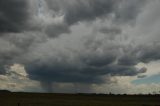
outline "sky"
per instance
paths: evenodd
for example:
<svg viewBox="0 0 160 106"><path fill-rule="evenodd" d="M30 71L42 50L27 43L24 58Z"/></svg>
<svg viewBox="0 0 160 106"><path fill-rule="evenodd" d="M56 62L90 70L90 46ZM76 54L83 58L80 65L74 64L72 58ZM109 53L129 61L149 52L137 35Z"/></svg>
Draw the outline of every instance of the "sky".
<svg viewBox="0 0 160 106"><path fill-rule="evenodd" d="M160 93L160 51L160 29L160 0L1 0L0 3L0 89L6 89L11 91L34 92L45 92L68 93L109 93L111 92L117 94L137 94Z"/></svg>

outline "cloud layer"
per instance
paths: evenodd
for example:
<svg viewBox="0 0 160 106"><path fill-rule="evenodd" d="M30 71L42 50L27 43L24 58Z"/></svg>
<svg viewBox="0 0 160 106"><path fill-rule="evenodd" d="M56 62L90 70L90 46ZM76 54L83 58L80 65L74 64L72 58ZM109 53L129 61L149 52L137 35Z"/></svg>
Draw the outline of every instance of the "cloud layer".
<svg viewBox="0 0 160 106"><path fill-rule="evenodd" d="M157 8L160 4L158 1L150 2L146 0L117 0L119 1L111 0L77 0L79 1L71 0L34 0L25 1L17 0L12 1L6 0L2 0L0 3L0 34L1 32L0 41L0 73L5 75L8 69L15 64L19 64L23 65L30 79L40 81L44 87L44 85L50 87L50 84L55 83L61 83L95 84L112 83L111 78L117 76L144 76L148 68L142 67L137 68L136 65L140 63L149 63L152 61L156 61L160 59L160 55L158 51L160 47L158 34L159 32L155 27L160 24L149 24L152 26L146 26L147 22L147 17L154 17L150 11L152 5L156 5L154 9L151 10L156 13L158 9ZM150 29L153 28L150 33L146 33L146 28Z"/></svg>
<svg viewBox="0 0 160 106"><path fill-rule="evenodd" d="M27 5L27 1L16 0L12 1L8 0L1 0L0 3L0 24L1 22L0 28L0 32L18 32L24 29L27 19L28 15L27 9L28 11Z"/></svg>

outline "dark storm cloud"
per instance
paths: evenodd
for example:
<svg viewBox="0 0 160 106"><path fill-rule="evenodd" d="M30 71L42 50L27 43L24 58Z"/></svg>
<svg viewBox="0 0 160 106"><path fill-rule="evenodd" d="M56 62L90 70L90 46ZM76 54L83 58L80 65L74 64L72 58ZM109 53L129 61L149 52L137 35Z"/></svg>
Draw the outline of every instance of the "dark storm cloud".
<svg viewBox="0 0 160 106"><path fill-rule="evenodd" d="M128 55L124 55L126 56L121 57L118 61L120 65L132 65L130 66L135 65L139 62L136 60L136 57Z"/></svg>
<svg viewBox="0 0 160 106"><path fill-rule="evenodd" d="M139 63L139 62L148 63L152 61L155 61L160 59L160 52L159 54L160 44L157 42L153 43L152 41L152 43L144 45L140 45L133 49L126 49L125 52L126 50L130 52L126 52L123 56L119 58L118 63L118 64L125 65L135 65Z"/></svg>
<svg viewBox="0 0 160 106"><path fill-rule="evenodd" d="M122 0L77 0L79 1L73 0L68 0L67 2L64 0L56 0L50 1L52 0L46 0L47 3L50 9L54 11L57 14L63 15L64 17L64 23L59 25L50 25L46 31L47 34L51 37L56 37L63 33L69 33L69 27L79 22L91 22L97 19L105 19L107 18L113 21L113 23L117 23L124 24L129 23L135 21L136 18L140 12L142 7L145 5L146 0ZM115 33L114 35L121 33L121 28L110 28L106 29L102 29L101 32L104 33ZM111 39L115 38L113 37L115 36L111 36Z"/></svg>
<svg viewBox="0 0 160 106"><path fill-rule="evenodd" d="M50 25L46 31L47 34L51 37L56 37L63 33L69 33L69 27L79 22L90 22L98 18L104 17L108 17L114 10L120 1L110 0L75 0L68 0L67 2L64 0L56 0L50 1L52 0L46 0L47 3L50 9L54 11L57 15L58 14L64 15L64 23L59 25Z"/></svg>
<svg viewBox="0 0 160 106"><path fill-rule="evenodd" d="M123 54L118 60L118 64L121 65L133 66L137 64L138 62L139 64L139 61L137 55L137 51L135 50L136 49L131 46L127 46L129 47L124 47L123 50L124 53Z"/></svg>
<svg viewBox="0 0 160 106"><path fill-rule="evenodd" d="M84 1L80 0L78 1L72 6L67 9L67 11L65 11L65 20L68 24L72 24L76 23L80 21L90 21L102 16L108 15L113 12L115 7L116 7L116 4L120 1L110 0L88 0Z"/></svg>
<svg viewBox="0 0 160 106"><path fill-rule="evenodd" d="M105 82L102 78L103 75L120 76L135 76L141 73L143 73L147 72L142 69L138 69L133 66L113 65L107 65L103 67L96 67L97 65L93 67L93 66L88 65L81 67L74 67L69 66L65 67L66 66L62 65L66 63L59 63L58 66L53 63L52 65L47 65L49 64L44 65L40 64L41 65L35 65L34 63L26 67L27 71L28 69L29 76L31 79L38 80L44 82L61 82L84 83L103 83ZM66 64L68 65L67 62Z"/></svg>
<svg viewBox="0 0 160 106"><path fill-rule="evenodd" d="M106 34L110 34L115 35L123 33L121 32L123 31L119 28L113 27L108 28L110 27L103 27L99 29L100 32Z"/></svg>
<svg viewBox="0 0 160 106"><path fill-rule="evenodd" d="M47 26L46 31L45 30L46 34L50 37L57 37L61 34L66 33L70 33L70 31L68 27L70 27L68 25L64 24L59 24L55 25L51 25Z"/></svg>
<svg viewBox="0 0 160 106"><path fill-rule="evenodd" d="M27 9L27 1L25 0L21 1L23 0L1 0L0 3L0 32L18 32L24 29L26 21L28 16Z"/></svg>
<svg viewBox="0 0 160 106"><path fill-rule="evenodd" d="M135 22L135 20L137 16L141 12L141 8L144 7L147 1L148 0L122 0L122 1L118 8L116 9L115 14L115 21L118 21L116 22L123 24L121 23L126 23L130 22L129 23L133 21Z"/></svg>
<svg viewBox="0 0 160 106"><path fill-rule="evenodd" d="M38 80L43 82L62 82L71 83L69 82L76 83L89 83L87 84L96 83L104 83L105 81L102 77L106 75L115 76L135 76L139 74L147 72L145 68L140 68L140 69L135 67L136 64L129 65L127 64L121 64L118 62L119 58L121 55L119 48L119 44L114 45L108 41L104 40L100 41L103 42L100 44L95 42L97 41L93 40L92 41L92 42L85 44L82 50L79 48L84 53L77 53L78 48L72 48L65 46L67 47L61 48L55 47L51 48L47 45L38 50L37 49L37 53L31 54L32 59L31 62L27 63L25 66L26 69L29 74L30 79ZM85 38L86 42L88 42L87 38L86 40ZM39 54L38 51L42 51ZM72 49L76 49L77 50L72 50Z"/></svg>
<svg viewBox="0 0 160 106"><path fill-rule="evenodd" d="M3 34L4 36L0 38L0 63L1 73L5 73L5 66L11 64L18 63L24 65L26 71L29 75L29 78L43 82L42 86L48 85L53 82L86 83L90 84L93 83L103 83L106 81L101 77L106 76L135 76L146 72L146 68L141 68L139 69L134 66L141 62L149 62L153 60L158 60L160 57L158 50L160 49L160 45L156 45L148 46L145 45L132 47L123 40L121 42L121 36L123 33L123 26L124 24L134 20L135 22L140 10L143 5L142 1L138 0L134 1L130 0L46 0L47 4L51 10L54 14L51 15L53 19L50 23L50 14L46 16L46 18L40 19L40 23L44 23L44 25L40 24L36 24L33 22L35 30L32 30L21 33ZM7 0L2 0L0 3L0 32L19 32L23 30L26 24L27 18L29 16L27 12L27 5L26 1L18 0L11 1ZM80 22L87 23L98 19L102 19L106 20L112 24L117 27L112 27L108 25L107 27L101 27L96 30L95 33L91 33L92 37L78 37L87 34L79 28L75 29L81 31L73 33L76 25L78 26ZM62 22L54 22L54 15L63 16ZM66 32L67 38L65 35L59 38L57 37ZM118 21L121 25L116 25ZM92 23L89 25L93 25ZM50 85L48 89L50 89Z"/></svg>
<svg viewBox="0 0 160 106"><path fill-rule="evenodd" d="M138 47L136 51L137 51L138 55L138 59L143 62L145 63L149 63L151 61L159 60L160 58L160 52L159 54L160 47L160 43L158 42L154 42L156 43L152 43L147 45L142 45L139 47Z"/></svg>
<svg viewBox="0 0 160 106"><path fill-rule="evenodd" d="M89 83L87 84L97 83L99 84L107 82L102 78L103 75L118 76L135 76L142 73L143 73L147 72L142 69L138 69L133 66L127 66L113 65L109 65L104 67L100 67L86 66L81 68L71 67L65 67L60 64L59 64L60 66L58 67L53 64L52 65L52 66L47 65L43 65L35 66L34 64L27 66L26 67L27 71L28 69L29 77L34 80L38 80L44 83L45 82L56 82L73 83Z"/></svg>
<svg viewBox="0 0 160 106"><path fill-rule="evenodd" d="M122 30L120 26L114 27L102 27L97 31L108 37L105 39L98 41L92 37L81 39L83 45L83 49L74 47L75 48L70 48L71 45L67 45L63 44L65 42L54 43L49 46L48 44L43 44L44 47L36 48L33 53L29 54L28 58L31 58L28 63L25 63L25 67L31 79L38 80L44 83L58 82L75 83L103 83L106 81L102 77L106 75L115 76L135 76L142 73L144 73L147 71L143 69L145 68L139 69L134 66L140 62L135 55L135 48L131 48L127 45L122 45L118 43L115 39L117 36L122 34ZM117 22L122 22L123 19L128 21L135 20L139 12L140 6L135 3L133 3L130 1L123 2L110 0L85 0L75 1L69 0L68 2L64 1L59 1L55 0L53 1L47 1L47 2L51 9L64 15L64 24L58 24L57 26L54 24L47 27L46 33L50 36L57 36L63 33L69 32L68 28L74 24L81 22L88 22L98 19L96 18L101 18L108 17L114 14L116 16L117 16L123 12L123 15L118 18L114 17L112 21L113 21L113 24ZM136 9L133 15L125 9L124 8L129 9ZM72 45L78 45L81 47L78 42ZM123 8L120 8L120 5L123 5ZM62 47L60 46L61 44L66 46ZM56 44L58 46L51 47ZM111 39L107 39L110 38L107 36L111 36ZM68 42L73 40L71 38ZM127 49L124 47L127 46ZM114 22L115 18L117 18ZM123 53L120 52L123 51Z"/></svg>
<svg viewBox="0 0 160 106"><path fill-rule="evenodd" d="M72 0L68 0L67 2L63 0L53 0L55 1L46 0L49 6L49 7L55 11L62 11L64 15L64 19L66 23L70 25L74 24L78 22L85 21L85 22L95 20L97 18L109 16L110 14L114 12L118 5L121 1L122 0L117 1L113 0L77 0L79 1Z"/></svg>
<svg viewBox="0 0 160 106"><path fill-rule="evenodd" d="M21 64L25 63L26 59L24 60L23 54L24 55L29 52L30 52L30 48L31 48L35 47L33 46L39 44L43 42L45 42L46 38L42 36L44 35L43 34L36 32L38 33L34 32L35 33L31 32L25 32L21 33L5 33L1 34L4 35L0 37L0 73L2 74L6 74L6 73L12 65L17 63Z"/></svg>
<svg viewBox="0 0 160 106"><path fill-rule="evenodd" d="M85 63L91 66L98 66L96 67L100 66L98 67L104 66L108 64L110 64L115 61L116 57L117 56L111 55L106 56L100 55L102 56L94 55L93 57L91 56L85 58L84 61Z"/></svg>
<svg viewBox="0 0 160 106"><path fill-rule="evenodd" d="M12 64L11 60L12 62L13 56L15 56L18 50L14 45L10 45L10 42L6 41L8 40L0 39L0 74L5 74L6 73L6 69L9 67L7 66Z"/></svg>
<svg viewBox="0 0 160 106"><path fill-rule="evenodd" d="M98 18L102 18L112 16L112 17L114 21L122 24L123 23L127 23L134 20L141 11L141 9L145 4L148 1L146 0L108 0L77 0L79 1L72 0L68 0L67 2L63 0L53 0L55 1L46 0L50 8L54 10L54 11L61 12L64 14L64 21L70 25L74 24L78 22L84 21L86 22L94 20Z"/></svg>

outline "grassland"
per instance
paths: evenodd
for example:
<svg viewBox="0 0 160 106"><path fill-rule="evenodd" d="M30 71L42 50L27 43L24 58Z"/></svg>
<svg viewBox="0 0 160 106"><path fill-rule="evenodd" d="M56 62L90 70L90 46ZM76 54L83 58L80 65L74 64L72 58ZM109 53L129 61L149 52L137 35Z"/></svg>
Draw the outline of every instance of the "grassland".
<svg viewBox="0 0 160 106"><path fill-rule="evenodd" d="M113 95L104 95L86 94L46 94L40 93L42 94L30 93L1 93L0 96L0 106L160 106L160 96L158 95L136 95L132 96L126 95L121 95L117 96Z"/></svg>

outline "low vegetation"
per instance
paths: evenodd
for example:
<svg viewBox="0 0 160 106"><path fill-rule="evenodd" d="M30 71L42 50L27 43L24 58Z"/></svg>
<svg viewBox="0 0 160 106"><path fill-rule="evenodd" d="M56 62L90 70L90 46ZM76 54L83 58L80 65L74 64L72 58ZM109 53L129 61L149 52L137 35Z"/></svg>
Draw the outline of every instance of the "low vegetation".
<svg viewBox="0 0 160 106"><path fill-rule="evenodd" d="M0 93L0 106L160 106L160 95L107 95L85 94L52 94L38 93L40 94L32 93L14 93L7 92L3 93Z"/></svg>

